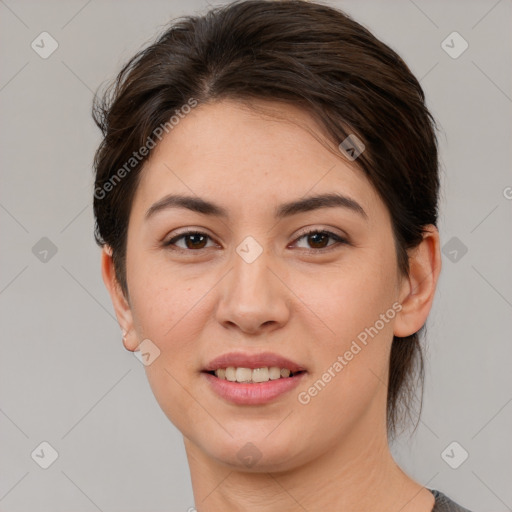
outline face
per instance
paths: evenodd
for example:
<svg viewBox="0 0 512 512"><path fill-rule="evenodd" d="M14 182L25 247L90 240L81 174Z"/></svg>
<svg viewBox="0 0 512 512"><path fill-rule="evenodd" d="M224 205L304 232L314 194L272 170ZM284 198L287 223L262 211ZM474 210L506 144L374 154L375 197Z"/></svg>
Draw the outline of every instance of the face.
<svg viewBox="0 0 512 512"><path fill-rule="evenodd" d="M259 102L260 106L277 109L281 118L264 115L231 100L198 106L175 126L154 150L142 173L129 218L126 273L129 293L127 346L132 349L146 338L159 356L145 368L152 390L163 411L185 436L187 445L211 460L233 467L250 466L251 455L257 463L252 470L286 469L305 463L351 439L353 444L385 431L386 386L389 354L398 313L403 280L399 276L389 212L368 180L354 164L329 150L313 134L320 130L306 113L291 106ZM172 194L212 203L219 208L188 208L169 199ZM220 378L227 367L250 369L227 371L230 378L270 381L241 383ZM343 198L325 203L303 201L325 193ZM249 370L262 367L292 369L292 376L276 378L276 370ZM220 377L206 372L221 368ZM295 208L282 206L298 202Z"/></svg>

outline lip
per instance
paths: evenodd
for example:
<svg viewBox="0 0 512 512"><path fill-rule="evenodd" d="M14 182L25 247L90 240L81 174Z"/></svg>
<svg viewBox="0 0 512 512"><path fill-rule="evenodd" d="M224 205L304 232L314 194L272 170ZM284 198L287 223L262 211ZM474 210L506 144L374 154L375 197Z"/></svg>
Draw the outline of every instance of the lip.
<svg viewBox="0 0 512 512"><path fill-rule="evenodd" d="M289 359L274 353L266 352L251 354L236 352L230 352L217 357L209 362L203 369L204 372L214 371L220 368L235 367L241 367L253 369L264 367L270 367L275 366L281 368L287 368L292 372L304 371L307 369Z"/></svg>
<svg viewBox="0 0 512 512"><path fill-rule="evenodd" d="M217 395L226 400L237 405L262 405L270 402L299 385L306 373L300 373L292 377L282 378L261 383L238 383L220 379L211 374L203 372L202 375L208 382L211 388Z"/></svg>
<svg viewBox="0 0 512 512"><path fill-rule="evenodd" d="M298 386L307 373L306 369L297 363L277 354L267 352L255 354L248 354L232 352L220 356L210 361L202 371L202 375L207 381L212 391L225 400L238 405L261 405L269 403ZM253 368L272 367L287 368L292 372L303 372L292 376L260 383L239 383L217 378L214 374L207 373L220 368L235 367Z"/></svg>

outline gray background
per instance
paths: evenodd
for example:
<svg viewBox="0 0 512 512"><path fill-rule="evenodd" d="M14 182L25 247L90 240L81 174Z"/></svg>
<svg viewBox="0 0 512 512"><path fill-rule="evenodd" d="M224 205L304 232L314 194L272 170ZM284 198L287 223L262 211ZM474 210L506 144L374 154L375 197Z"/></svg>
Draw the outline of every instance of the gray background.
<svg viewBox="0 0 512 512"><path fill-rule="evenodd" d="M141 363L122 347L120 331L100 275L99 248L93 243L92 186L92 156L101 137L90 116L92 93L172 17L204 11L206 1L26 1L0 0L1 76L0 80L1 150L0 226L2 237L0 276L1 335L0 379L0 511L185 511L194 504L181 435L162 413L151 392ZM443 246L443 269L433 310L428 322L427 375L422 421L413 437L404 436L392 449L400 465L423 485L441 490L475 512L512 510L512 388L511 383L512 271L512 203L511 144L512 79L511 0L452 1L401 0L393 1L333 1L399 53L422 83L433 115L439 120L443 187L440 228ZM42 31L48 31L60 46L48 59L42 59L30 46ZM30 454L45 440L60 454L48 469L42 469ZM457 470L450 467L440 454L455 440L470 456ZM454 60L440 44L455 30L470 44L464 53ZM448 452L452 462L461 458L461 447ZM53 256L46 240L39 242L46 236L58 250ZM460 41L448 44L460 49Z"/></svg>

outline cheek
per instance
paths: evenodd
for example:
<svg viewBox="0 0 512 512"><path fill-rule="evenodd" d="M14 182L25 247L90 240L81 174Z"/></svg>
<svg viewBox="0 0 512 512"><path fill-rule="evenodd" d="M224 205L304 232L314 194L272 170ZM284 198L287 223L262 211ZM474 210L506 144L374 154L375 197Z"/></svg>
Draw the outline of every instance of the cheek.
<svg viewBox="0 0 512 512"><path fill-rule="evenodd" d="M205 289L168 275L168 269L153 267L149 270L140 265L132 279L131 295L132 301L132 312L136 331L140 340L149 339L158 347L159 355L151 364L145 367L146 375L153 393L162 410L176 427L183 432L188 432L191 423L197 422L203 424L210 421L194 398L194 394L185 392L189 387L192 373L199 370L196 366L198 351L196 340L200 339L204 324L202 311L206 302L201 300L205 293ZM208 425L210 429L216 425Z"/></svg>
<svg viewBox="0 0 512 512"><path fill-rule="evenodd" d="M356 257L349 259L327 273L319 271L315 278L297 273L294 279L294 289L301 300L310 310L310 318L314 320L317 333L321 332L318 341L337 350L342 350L361 333L378 322L377 327L387 337L392 329L391 315L394 317L394 311L388 314L383 325L380 320L393 305L396 297L396 283L395 262L392 256L368 250L358 253Z"/></svg>
<svg viewBox="0 0 512 512"><path fill-rule="evenodd" d="M202 327L198 318L206 302L200 299L215 283L209 274L201 281L205 286L197 286L197 282L187 278L161 256L157 257L149 251L136 250L144 244L128 237L126 270L134 328L139 342L148 338L158 349L158 356L145 369L146 375L154 396L162 410L176 427L183 432L188 431L193 423L206 424L212 430L215 426L209 424L210 418L198 404L191 393L186 393L192 372L198 370L193 364L197 357L197 346L192 341L199 338Z"/></svg>
<svg viewBox="0 0 512 512"><path fill-rule="evenodd" d="M189 279L184 279L183 275L162 258L155 258L150 254L142 253L132 253L131 258L127 263L127 275L131 301L131 307L137 332L141 338L149 338L157 344L161 350L165 349L166 340L183 338L181 331L186 326L193 329L195 324L190 321L190 315L196 314L201 308L200 298L204 291L198 289L197 282ZM204 286L208 286L209 277L205 275Z"/></svg>
<svg viewBox="0 0 512 512"><path fill-rule="evenodd" d="M297 390L297 401L304 420L311 432L323 431L326 438L321 442L328 444L344 432L349 432L359 420L369 414L375 418L373 424L382 420L383 406L386 402L386 386L390 351L393 334L393 319L396 313L392 306L394 301L394 280L374 267L373 271L353 272L336 280L330 280L328 292L323 294L311 288L309 297L314 309L329 328L320 327L315 331L327 334L319 336L312 332L316 345L313 354L315 369L314 375L306 385Z"/></svg>
<svg viewBox="0 0 512 512"><path fill-rule="evenodd" d="M314 389L300 389L306 393L304 400L314 404L311 409L320 411L334 407L346 419L336 418L336 422L349 421L365 408L386 381L396 308L396 278L394 254L390 251L361 251L356 261L350 262L312 282L303 278L296 282L302 291L301 298L315 314L308 317L315 319L315 326L310 334L315 343L314 353L315 373Z"/></svg>

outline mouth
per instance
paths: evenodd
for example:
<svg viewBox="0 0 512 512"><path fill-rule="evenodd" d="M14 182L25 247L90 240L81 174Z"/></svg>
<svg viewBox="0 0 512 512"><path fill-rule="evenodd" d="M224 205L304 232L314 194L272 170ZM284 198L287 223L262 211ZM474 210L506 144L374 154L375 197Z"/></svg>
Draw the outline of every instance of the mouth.
<svg viewBox="0 0 512 512"><path fill-rule="evenodd" d="M256 384L283 379L292 378L304 373L305 373L305 370L292 371L288 368L281 368L277 366L255 368L239 367L230 366L226 368L217 368L219 369L204 372L221 380L225 380L230 382L242 384Z"/></svg>
<svg viewBox="0 0 512 512"><path fill-rule="evenodd" d="M256 354L232 353L223 355L211 361L201 372L209 383L210 388L216 395L229 402L239 405L261 405L275 400L295 388L308 372L304 367L291 360L269 352Z"/></svg>

